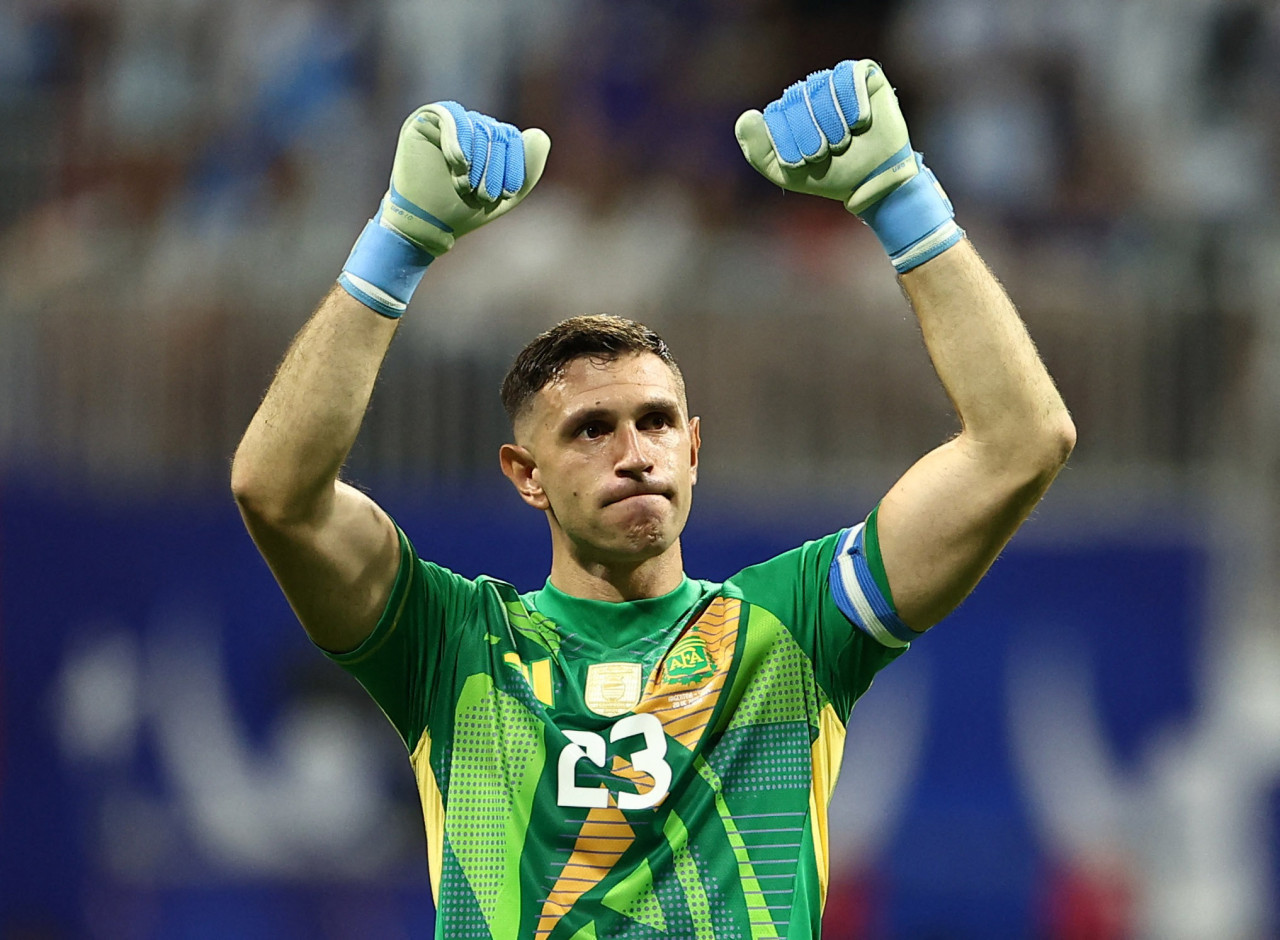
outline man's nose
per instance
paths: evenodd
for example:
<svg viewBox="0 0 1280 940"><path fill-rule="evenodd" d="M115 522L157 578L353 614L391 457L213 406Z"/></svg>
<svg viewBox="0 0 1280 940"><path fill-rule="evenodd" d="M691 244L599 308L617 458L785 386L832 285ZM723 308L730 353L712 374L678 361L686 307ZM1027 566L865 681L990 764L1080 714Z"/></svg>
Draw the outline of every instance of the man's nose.
<svg viewBox="0 0 1280 940"><path fill-rule="evenodd" d="M625 473L643 473L652 470L654 465L648 451L644 437L634 425L622 425L614 436L618 447L616 458L617 471Z"/></svg>

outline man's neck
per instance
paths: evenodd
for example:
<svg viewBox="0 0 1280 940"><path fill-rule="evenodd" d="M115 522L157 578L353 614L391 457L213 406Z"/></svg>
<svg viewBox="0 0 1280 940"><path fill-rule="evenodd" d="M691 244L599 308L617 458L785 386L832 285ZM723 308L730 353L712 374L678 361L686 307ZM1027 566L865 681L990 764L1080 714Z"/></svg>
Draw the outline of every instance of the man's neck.
<svg viewBox="0 0 1280 940"><path fill-rule="evenodd" d="M553 551L552 569L549 580L554 587L568 595L585 599L618 602L662 596L678 588L683 581L684 575L680 545L678 541L662 554L639 562L613 563L583 560L566 551Z"/></svg>

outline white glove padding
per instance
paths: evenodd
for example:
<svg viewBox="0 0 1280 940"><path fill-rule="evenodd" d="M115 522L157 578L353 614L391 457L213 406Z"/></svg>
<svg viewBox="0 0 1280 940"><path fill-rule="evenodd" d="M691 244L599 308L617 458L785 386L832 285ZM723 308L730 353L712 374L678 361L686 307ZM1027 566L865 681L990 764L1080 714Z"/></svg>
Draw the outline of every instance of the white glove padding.
<svg viewBox="0 0 1280 940"><path fill-rule="evenodd" d="M882 243L899 273L916 267L957 243L965 234L955 223L953 206L918 152L913 152L897 99L880 66L868 58L855 62L847 60L791 85L762 111L748 110L736 122L735 133L745 157L761 174L784 189L836 199L870 226Z"/></svg>
<svg viewBox="0 0 1280 940"><path fill-rule="evenodd" d="M917 174L908 134L895 94L879 66L870 59L845 61L833 68L817 72L787 88L763 113L751 109L740 116L734 130L745 157L760 173L784 189L838 199L856 214Z"/></svg>
<svg viewBox="0 0 1280 940"><path fill-rule="evenodd" d="M542 177L551 143L545 132L535 128L520 132L513 126L464 108L455 102L445 101L424 106L413 113L402 126L388 191L381 206L382 222L437 257L450 249L457 238L506 213L523 199Z"/></svg>
<svg viewBox="0 0 1280 940"><path fill-rule="evenodd" d="M374 218L368 223L354 247L337 281L347 292L377 312L392 318L402 316L429 263L452 248L457 238L506 213L525 198L543 175L551 139L540 129L519 130L447 100L416 110L402 125L388 189Z"/></svg>

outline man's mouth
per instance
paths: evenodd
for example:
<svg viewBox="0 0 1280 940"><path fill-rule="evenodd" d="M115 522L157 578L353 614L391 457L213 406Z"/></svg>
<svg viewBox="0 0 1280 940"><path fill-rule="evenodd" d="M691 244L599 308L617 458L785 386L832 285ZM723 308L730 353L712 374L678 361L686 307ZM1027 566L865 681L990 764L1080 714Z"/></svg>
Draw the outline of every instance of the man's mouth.
<svg viewBox="0 0 1280 940"><path fill-rule="evenodd" d="M669 494L664 491L654 490L640 490L642 491L630 492L612 497L605 502L605 506L615 505L630 500L647 497L657 497L669 499Z"/></svg>

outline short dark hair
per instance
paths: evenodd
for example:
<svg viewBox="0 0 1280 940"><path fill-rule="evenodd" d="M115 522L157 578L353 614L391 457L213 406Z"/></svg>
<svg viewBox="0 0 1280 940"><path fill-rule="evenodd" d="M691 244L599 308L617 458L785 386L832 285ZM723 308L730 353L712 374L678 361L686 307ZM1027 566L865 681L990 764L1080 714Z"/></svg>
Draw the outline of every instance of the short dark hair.
<svg viewBox="0 0 1280 940"><path fill-rule="evenodd" d="M520 351L501 384L501 399L509 419L514 424L540 390L564 373L570 363L582 356L609 362L628 354L651 353L659 357L673 372L683 393L683 376L665 341L653 330L637 322L613 315L598 314L573 317L562 321L536 337Z"/></svg>

